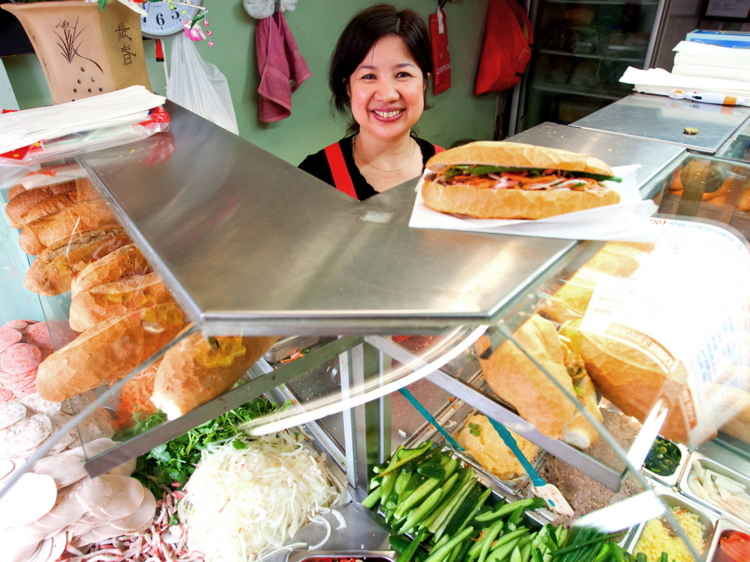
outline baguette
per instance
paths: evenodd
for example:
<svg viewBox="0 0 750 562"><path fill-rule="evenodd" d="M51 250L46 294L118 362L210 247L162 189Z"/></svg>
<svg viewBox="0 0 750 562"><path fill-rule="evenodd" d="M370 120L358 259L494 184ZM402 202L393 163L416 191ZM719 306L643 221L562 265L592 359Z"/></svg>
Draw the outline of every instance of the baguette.
<svg viewBox="0 0 750 562"><path fill-rule="evenodd" d="M598 159L562 150L505 142L475 142L460 147L438 153L427 162L428 172L422 185L421 194L427 206L441 212L462 214L477 218L514 219L527 219L534 220L619 203L620 195L601 182L614 176L611 168Z"/></svg>
<svg viewBox="0 0 750 562"><path fill-rule="evenodd" d="M20 222L20 226L68 208L78 203L94 200L99 198L99 194L92 188L82 188L73 190L52 196L38 203L27 212Z"/></svg>
<svg viewBox="0 0 750 562"><path fill-rule="evenodd" d="M58 213L54 213L38 219L37 219L26 224L22 227L19 236L19 246L21 250L30 255L39 255L47 246L41 242L38 235L44 227L54 221Z"/></svg>
<svg viewBox="0 0 750 562"><path fill-rule="evenodd" d="M137 275L113 282L102 284L80 292L73 297L70 306L69 317L70 327L79 333L92 328L97 324L111 318L156 305L175 301L156 273L145 275Z"/></svg>
<svg viewBox="0 0 750 562"><path fill-rule="evenodd" d="M135 275L143 275L151 272L151 268L145 258L135 244L129 244L116 250L99 260L85 267L72 281L71 290L73 298L80 292L101 284L108 283Z"/></svg>
<svg viewBox="0 0 750 562"><path fill-rule="evenodd" d="M19 194L27 190L48 185L60 183L69 180L73 180L80 177L85 177L86 173L76 162L72 164L60 164L42 167L40 170L30 172L20 178L19 183L9 188L8 197L9 201Z"/></svg>
<svg viewBox="0 0 750 562"><path fill-rule="evenodd" d="M42 398L55 402L61 402L85 391L93 389L104 383L124 377L175 338L185 325L184 314L175 303L165 303L107 320L82 334L66 346L49 356L39 365L36 379L37 391Z"/></svg>
<svg viewBox="0 0 750 562"><path fill-rule="evenodd" d="M598 432L549 378L511 341L506 341L487 359L479 359L485 378L492 389L501 399L515 407L521 416L536 426L540 432L552 438L559 439L580 448L587 448L595 443L598 438ZM584 371L578 372L578 365L565 365L575 354L566 351L553 324L537 315L533 315L514 333L517 340L571 396L577 396L582 405L600 422L602 418L596 403L595 389ZM476 350L479 356L489 347L489 338L484 336L476 342ZM576 380L571 376L571 371L575 372Z"/></svg>
<svg viewBox="0 0 750 562"><path fill-rule="evenodd" d="M167 414L168 419L172 420L227 392L258 359L277 341L279 337L225 337L211 338L218 348L211 346L201 334L194 334L182 340L165 354L157 373L151 400L155 406Z"/></svg>
<svg viewBox="0 0 750 562"><path fill-rule="evenodd" d="M82 270L89 264L105 256L109 253L132 242L122 229L111 228L109 229L99 229L75 234L68 240L61 240L43 251L32 264L26 274L24 282L25 287L35 293L44 296L52 296L60 294L70 289L73 276Z"/></svg>
<svg viewBox="0 0 750 562"><path fill-rule="evenodd" d="M105 202L101 198L91 201L87 201L73 205L55 214L53 220L51 220L40 229L37 236L40 242L46 246L50 246L62 239L67 238L75 232L79 232L118 225Z"/></svg>
<svg viewBox="0 0 750 562"><path fill-rule="evenodd" d="M76 180L72 180L24 191L19 193L9 201L6 207L5 212L11 226L18 228L22 225L21 221L32 208L43 200L58 194L65 193L76 189Z"/></svg>

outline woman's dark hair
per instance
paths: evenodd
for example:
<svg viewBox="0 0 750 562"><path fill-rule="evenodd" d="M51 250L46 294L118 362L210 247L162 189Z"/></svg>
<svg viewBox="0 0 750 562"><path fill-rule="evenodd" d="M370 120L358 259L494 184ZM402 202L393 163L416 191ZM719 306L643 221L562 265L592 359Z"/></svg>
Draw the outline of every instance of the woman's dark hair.
<svg viewBox="0 0 750 562"><path fill-rule="evenodd" d="M350 21L341 35L332 56L329 72L329 84L332 91L332 104L339 113L346 117L350 117L350 100L347 89L350 77L372 48L380 39L392 35L400 37L419 66L426 85L433 66L432 51L428 31L423 19L415 10L406 9L399 11L395 6L388 4L378 4L358 12ZM358 131L359 125L352 119L347 132L352 133Z"/></svg>

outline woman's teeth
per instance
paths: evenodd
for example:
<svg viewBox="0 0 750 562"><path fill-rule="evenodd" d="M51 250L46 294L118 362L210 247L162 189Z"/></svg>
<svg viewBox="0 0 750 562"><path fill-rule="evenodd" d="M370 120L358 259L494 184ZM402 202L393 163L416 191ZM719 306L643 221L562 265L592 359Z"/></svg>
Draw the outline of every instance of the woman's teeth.
<svg viewBox="0 0 750 562"><path fill-rule="evenodd" d="M373 111L379 116L383 118L390 118L398 116L401 112L403 110L397 110L389 112L383 112L375 110Z"/></svg>

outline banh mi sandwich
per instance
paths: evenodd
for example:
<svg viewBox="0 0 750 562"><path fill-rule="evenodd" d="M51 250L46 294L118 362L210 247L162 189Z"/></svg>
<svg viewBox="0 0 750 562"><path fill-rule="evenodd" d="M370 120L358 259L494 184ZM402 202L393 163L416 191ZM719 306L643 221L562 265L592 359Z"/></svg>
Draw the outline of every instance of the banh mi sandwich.
<svg viewBox="0 0 750 562"><path fill-rule="evenodd" d="M484 376L491 389L504 401L515 407L520 416L536 426L542 434L582 449L592 446L598 440L598 433L568 397L510 340L503 342L487 360L480 357L489 346L489 338L483 335L475 345ZM602 420L594 385L588 375L580 356L568 344L571 338L561 338L553 322L534 314L514 334L516 339L572 397L576 397L581 406L598 422Z"/></svg>
<svg viewBox="0 0 750 562"><path fill-rule="evenodd" d="M427 206L440 212L462 214L477 218L512 219L539 219L587 209L617 204L620 200L619 194L605 185L603 181L620 181L607 164L595 158L562 150L515 143L482 141L468 144L436 154L427 163L428 171L422 189L422 196Z"/></svg>

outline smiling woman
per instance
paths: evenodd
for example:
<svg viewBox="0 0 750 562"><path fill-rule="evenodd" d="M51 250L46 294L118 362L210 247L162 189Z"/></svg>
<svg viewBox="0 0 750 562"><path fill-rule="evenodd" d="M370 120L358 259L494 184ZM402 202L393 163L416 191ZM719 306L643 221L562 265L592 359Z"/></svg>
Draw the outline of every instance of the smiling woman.
<svg viewBox="0 0 750 562"><path fill-rule="evenodd" d="M412 10L399 10L392 5L382 4L365 9L354 16L340 37L332 57L329 76L333 104L340 113L352 119L345 138L306 158L298 167L353 197L363 200L420 175L428 159L442 149L416 137L410 131L424 112L427 84L432 66L431 46L426 26L421 16Z"/></svg>

